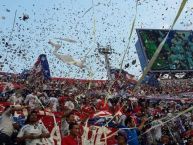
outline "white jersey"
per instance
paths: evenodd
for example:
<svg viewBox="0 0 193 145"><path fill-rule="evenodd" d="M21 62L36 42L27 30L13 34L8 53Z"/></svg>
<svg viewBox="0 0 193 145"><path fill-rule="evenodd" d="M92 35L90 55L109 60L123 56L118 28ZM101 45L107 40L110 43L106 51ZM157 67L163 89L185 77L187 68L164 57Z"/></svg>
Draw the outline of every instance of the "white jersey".
<svg viewBox="0 0 193 145"><path fill-rule="evenodd" d="M21 105L23 100L22 96L19 96L19 97L14 94L7 100L10 102L16 105Z"/></svg>
<svg viewBox="0 0 193 145"><path fill-rule="evenodd" d="M34 136L38 136L42 134L43 133L49 133L47 129L46 130L45 126L39 123L38 124L32 125L28 124L23 126L17 136L18 137L23 137L24 135L28 135L33 134ZM25 141L26 145L45 145L45 142L44 144L43 139L26 139Z"/></svg>
<svg viewBox="0 0 193 145"><path fill-rule="evenodd" d="M4 111L0 119L0 132L6 134L6 135L11 136L14 130L13 125L13 121L12 116L10 112L10 108L9 108L5 111Z"/></svg>
<svg viewBox="0 0 193 145"><path fill-rule="evenodd" d="M23 102L31 108L34 109L39 106L38 99L37 101L37 96L33 95L34 94L29 94L28 96L27 94L25 101Z"/></svg>
<svg viewBox="0 0 193 145"><path fill-rule="evenodd" d="M75 107L73 102L71 101L66 101L64 106L68 107L68 109L73 110Z"/></svg>
<svg viewBox="0 0 193 145"><path fill-rule="evenodd" d="M50 97L49 102L51 104L52 108L51 107L52 111L55 111L56 113L57 109L57 108L59 105L58 99L54 97Z"/></svg>

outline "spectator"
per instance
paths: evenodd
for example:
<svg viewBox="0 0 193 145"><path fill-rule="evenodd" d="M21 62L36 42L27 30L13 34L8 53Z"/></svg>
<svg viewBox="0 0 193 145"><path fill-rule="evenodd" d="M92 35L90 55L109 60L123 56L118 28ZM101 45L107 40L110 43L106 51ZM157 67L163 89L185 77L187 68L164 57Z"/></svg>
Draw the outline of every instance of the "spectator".
<svg viewBox="0 0 193 145"><path fill-rule="evenodd" d="M49 132L48 131L45 127L45 126L39 123L38 122L37 113L33 111L32 110L31 114L29 114L26 121L26 125L23 126L17 136L18 140L18 142L25 141L26 145L44 145L45 143L43 142L43 138L49 138L50 136Z"/></svg>
<svg viewBox="0 0 193 145"><path fill-rule="evenodd" d="M19 92L19 90L17 90L16 93L12 94L9 98L8 101L14 104L15 105L22 105L23 99L23 98Z"/></svg>
<svg viewBox="0 0 193 145"><path fill-rule="evenodd" d="M32 110L38 108L40 104L39 103L37 99L37 92L35 91L34 90L31 94L27 95L24 101L25 104L29 106Z"/></svg>
<svg viewBox="0 0 193 145"><path fill-rule="evenodd" d="M157 144L160 145L172 145L170 143L170 139L168 135L163 135L161 138L161 143Z"/></svg>
<svg viewBox="0 0 193 145"><path fill-rule="evenodd" d="M126 128L127 127L132 129L126 129L125 131L127 132L128 142L129 145L140 145L139 138L138 140L139 131L141 131L144 125L147 120L148 119L144 118L139 126L140 127L136 127L136 125L133 118L129 116L128 116L125 121Z"/></svg>
<svg viewBox="0 0 193 145"><path fill-rule="evenodd" d="M69 133L69 135L62 138L62 145L81 145L81 142L78 136L79 134L79 129L80 129L78 124L74 123L73 123L69 124L70 135Z"/></svg>
<svg viewBox="0 0 193 145"><path fill-rule="evenodd" d="M16 107L12 106L11 107L9 106L6 108L5 109L1 117L0 122L0 145L13 145L11 138L12 135L14 131L14 126L15 126L17 125L13 122L12 115L15 111L23 109L23 107L15 106Z"/></svg>
<svg viewBox="0 0 193 145"><path fill-rule="evenodd" d="M75 117L73 113L72 114L71 110L67 111L66 111L64 115L63 114L61 129L62 136L64 136L68 135L69 131L69 124L71 123L75 123L76 121L75 122Z"/></svg>
<svg viewBox="0 0 193 145"><path fill-rule="evenodd" d="M117 144L115 145L128 145L127 142L128 138L127 140L127 134L124 130L120 130L119 132L118 130L118 135L116 136L117 142Z"/></svg>
<svg viewBox="0 0 193 145"><path fill-rule="evenodd" d="M73 110L75 108L74 103L70 100L68 99L64 105L67 109Z"/></svg>

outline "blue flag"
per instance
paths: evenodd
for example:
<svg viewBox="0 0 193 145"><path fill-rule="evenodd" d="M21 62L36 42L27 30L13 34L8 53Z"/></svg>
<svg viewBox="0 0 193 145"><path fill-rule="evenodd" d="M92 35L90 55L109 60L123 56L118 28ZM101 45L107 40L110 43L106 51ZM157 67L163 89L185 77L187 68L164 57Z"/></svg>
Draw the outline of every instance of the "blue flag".
<svg viewBox="0 0 193 145"><path fill-rule="evenodd" d="M39 74L43 75L44 79L50 79L51 75L50 76L50 71L49 66L46 55L44 54L40 54L42 55L39 55L38 59L34 65L33 69L32 70L33 74Z"/></svg>

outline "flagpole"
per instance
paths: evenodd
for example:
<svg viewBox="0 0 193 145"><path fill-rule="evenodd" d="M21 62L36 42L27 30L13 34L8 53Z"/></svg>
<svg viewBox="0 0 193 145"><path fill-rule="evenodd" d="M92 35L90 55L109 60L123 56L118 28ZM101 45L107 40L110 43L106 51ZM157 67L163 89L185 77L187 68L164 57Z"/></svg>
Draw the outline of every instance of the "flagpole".
<svg viewBox="0 0 193 145"><path fill-rule="evenodd" d="M107 77L110 82L112 79L111 73L110 70L111 69L109 59L109 55L112 54L112 50L110 45L107 45L107 47L100 47L99 43L97 44L99 53L105 56L105 65L107 72Z"/></svg>

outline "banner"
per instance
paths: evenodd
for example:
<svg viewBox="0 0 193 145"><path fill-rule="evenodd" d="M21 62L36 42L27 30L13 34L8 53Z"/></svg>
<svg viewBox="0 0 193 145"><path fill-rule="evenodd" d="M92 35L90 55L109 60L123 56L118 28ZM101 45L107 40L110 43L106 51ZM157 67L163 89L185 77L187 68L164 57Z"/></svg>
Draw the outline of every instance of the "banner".
<svg viewBox="0 0 193 145"><path fill-rule="evenodd" d="M118 129L114 127L110 121L109 125L111 126L104 126L105 122L101 121L101 119L108 118L112 118L113 117L111 113L106 111L102 111L91 115L92 117L89 124L88 125L88 121L87 121L85 126L81 125L80 126L80 131L82 128L82 135L81 133L82 141L82 145L104 145L109 144L107 145L115 144L116 142L114 136L115 138L115 133ZM62 112L51 112L40 110L38 113L39 122L40 122L47 128L50 133L50 138L46 139L44 139L44 143L50 145L61 145L61 128ZM26 109L22 110L24 111L19 111L15 112L13 117L14 121L18 123L21 126L25 125L25 121L27 117L28 113ZM0 102L0 114L3 112L5 107L8 106L12 105L11 103L7 102ZM79 116L80 120L84 120L83 119L80 113ZM73 113L77 116L79 114ZM104 138L108 138L109 139L104 139Z"/></svg>

